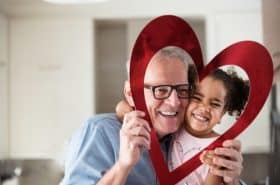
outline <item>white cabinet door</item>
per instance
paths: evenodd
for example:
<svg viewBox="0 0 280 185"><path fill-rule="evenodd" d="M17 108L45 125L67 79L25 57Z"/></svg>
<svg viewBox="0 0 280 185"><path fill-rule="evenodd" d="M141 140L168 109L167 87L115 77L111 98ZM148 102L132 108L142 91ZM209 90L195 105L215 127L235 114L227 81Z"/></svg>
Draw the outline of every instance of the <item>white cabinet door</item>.
<svg viewBox="0 0 280 185"><path fill-rule="evenodd" d="M93 55L93 43L93 25L91 20L44 18L15 18L10 20L10 49L10 61L11 65L10 74L10 107L11 113L10 125L11 133L10 148L12 157L57 157L62 150L69 137L82 123L88 117L93 113L93 73Z"/></svg>
<svg viewBox="0 0 280 185"><path fill-rule="evenodd" d="M8 141L9 137L8 132L9 134L8 125L8 71L7 50L7 18L3 15L0 14L0 158L3 157L7 157L8 155Z"/></svg>

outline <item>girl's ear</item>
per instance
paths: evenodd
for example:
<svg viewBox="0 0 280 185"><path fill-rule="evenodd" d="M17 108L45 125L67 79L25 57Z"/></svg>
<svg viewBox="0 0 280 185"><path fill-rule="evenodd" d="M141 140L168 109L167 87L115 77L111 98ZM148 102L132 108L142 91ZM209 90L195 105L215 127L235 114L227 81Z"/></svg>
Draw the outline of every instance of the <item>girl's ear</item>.
<svg viewBox="0 0 280 185"><path fill-rule="evenodd" d="M126 99L126 100L131 107L135 107L134 100L133 102L132 94L129 81L127 80L125 81L124 90L124 95Z"/></svg>

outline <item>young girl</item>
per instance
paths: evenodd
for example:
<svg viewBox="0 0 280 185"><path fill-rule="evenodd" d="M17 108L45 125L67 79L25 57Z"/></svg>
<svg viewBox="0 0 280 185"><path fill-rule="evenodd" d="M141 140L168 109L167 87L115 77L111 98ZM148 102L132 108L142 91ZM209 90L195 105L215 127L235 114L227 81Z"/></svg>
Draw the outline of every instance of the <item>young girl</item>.
<svg viewBox="0 0 280 185"><path fill-rule="evenodd" d="M231 115L239 116L241 113L247 101L249 90L249 86L248 81L245 81L238 77L235 72L231 71L227 72L219 69L209 75L201 81L191 98L189 105L186 110L185 119L185 123L179 131L174 136L172 142L168 163L171 170L172 170L179 166L184 162L188 160L216 139L220 135L212 129L217 124L219 124L224 114L227 113ZM209 167L204 164L199 167L189 175L178 183L176 185L213 185L222 184L222 179L209 173Z"/></svg>
<svg viewBox="0 0 280 185"><path fill-rule="evenodd" d="M221 119L225 113L232 115L239 116L241 113L247 101L249 90L249 86L248 81L245 81L238 77L236 73L232 71L226 72L220 69L218 69L203 79L197 87L191 97L189 105L186 110L185 115L185 123L179 131L175 133L171 142L171 148L168 158L168 164L171 171L183 163L188 160L212 142L220 135L212 129L215 125L220 123ZM208 165L203 164L176 185L218 185L224 183L220 177L212 175L209 171ZM125 113L133 110L131 109L125 101L121 101L116 107L117 117L122 118ZM210 157L202 159L205 163L211 163L211 157L213 154L210 150L206 156Z"/></svg>

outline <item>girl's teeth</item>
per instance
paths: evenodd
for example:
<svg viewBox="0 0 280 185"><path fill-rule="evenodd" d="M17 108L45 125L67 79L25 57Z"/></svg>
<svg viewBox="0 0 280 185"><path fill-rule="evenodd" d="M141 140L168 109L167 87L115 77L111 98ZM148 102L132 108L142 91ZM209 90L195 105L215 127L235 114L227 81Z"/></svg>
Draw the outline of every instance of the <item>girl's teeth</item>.
<svg viewBox="0 0 280 185"><path fill-rule="evenodd" d="M199 120L202 121L207 121L207 118L204 117L199 115L194 114L194 117Z"/></svg>

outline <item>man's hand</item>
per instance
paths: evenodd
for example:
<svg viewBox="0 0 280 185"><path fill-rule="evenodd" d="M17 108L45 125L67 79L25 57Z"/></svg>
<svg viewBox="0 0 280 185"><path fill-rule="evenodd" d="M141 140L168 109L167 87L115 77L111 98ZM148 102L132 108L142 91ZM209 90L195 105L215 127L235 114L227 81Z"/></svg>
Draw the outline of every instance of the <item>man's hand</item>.
<svg viewBox="0 0 280 185"><path fill-rule="evenodd" d="M141 153L144 148L149 149L150 149L150 145L151 141L150 134L151 129L147 121L142 118L145 116L145 113L141 111L133 111L125 114L121 130L120 131L120 145L119 158L118 162L120 166L121 167L119 168L130 169L136 164L140 157Z"/></svg>
<svg viewBox="0 0 280 185"><path fill-rule="evenodd" d="M124 185L131 170L140 158L141 153L144 148L150 148L150 132L151 130L148 123L143 119L146 113L139 111L133 111L124 115L124 119L120 133L120 143L119 158L115 164L113 165L111 169L107 171L103 177L98 181L97 185Z"/></svg>
<svg viewBox="0 0 280 185"><path fill-rule="evenodd" d="M242 162L243 162L243 158L241 154L241 145L240 141L234 140L228 140L223 143L223 147L219 148L216 148L214 151L210 152L208 151L203 153L201 157L203 163L209 164L210 168L210 172L215 175L223 177L224 182L228 185L239 185L239 181L240 177L243 167Z"/></svg>

